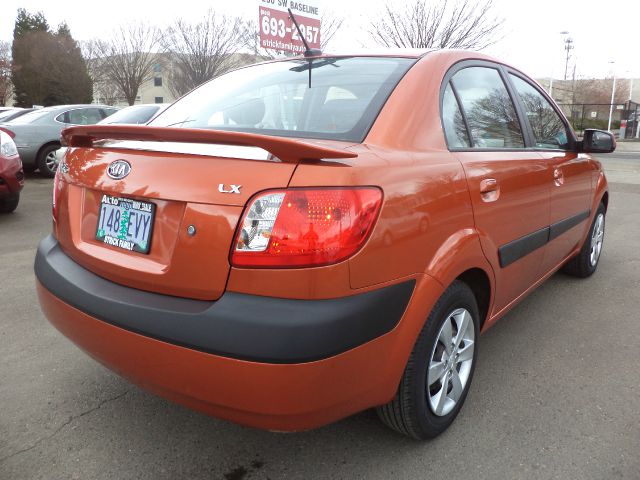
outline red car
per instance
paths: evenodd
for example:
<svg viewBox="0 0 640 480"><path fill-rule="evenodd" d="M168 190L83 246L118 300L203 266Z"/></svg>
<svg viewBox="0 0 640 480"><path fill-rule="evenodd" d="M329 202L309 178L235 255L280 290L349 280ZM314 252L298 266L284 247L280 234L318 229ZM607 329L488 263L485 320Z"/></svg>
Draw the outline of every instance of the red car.
<svg viewBox="0 0 640 480"><path fill-rule="evenodd" d="M20 196L20 192L24 185L24 174L21 161L15 144L11 135L7 131L0 129L0 213L11 213L17 208Z"/></svg>

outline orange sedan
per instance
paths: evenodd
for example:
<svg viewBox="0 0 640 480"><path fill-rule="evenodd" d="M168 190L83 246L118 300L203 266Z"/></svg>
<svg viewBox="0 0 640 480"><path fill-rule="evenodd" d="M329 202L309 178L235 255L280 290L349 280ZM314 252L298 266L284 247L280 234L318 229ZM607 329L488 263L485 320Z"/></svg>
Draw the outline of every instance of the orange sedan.
<svg viewBox="0 0 640 480"><path fill-rule="evenodd" d="M68 149L56 175L53 196L53 233L40 243L35 262L39 300L48 320L92 357L145 389L208 414L250 426L279 431L295 431L318 427L375 406L382 420L397 431L422 440L443 432L456 417L470 388L481 334L558 268L582 278L595 272L602 247L609 190L601 165L588 152L609 152L616 147L612 134L589 129L579 141L560 110L536 83L514 68L479 53L446 50L385 52L354 56L319 55L268 62L236 70L208 82L176 102L146 126L92 126L67 128L63 133Z"/></svg>

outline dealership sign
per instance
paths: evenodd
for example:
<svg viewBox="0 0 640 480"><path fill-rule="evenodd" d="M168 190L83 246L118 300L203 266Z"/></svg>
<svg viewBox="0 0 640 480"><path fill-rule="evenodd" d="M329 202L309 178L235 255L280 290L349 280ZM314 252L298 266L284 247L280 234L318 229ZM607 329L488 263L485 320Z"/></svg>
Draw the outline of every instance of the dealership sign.
<svg viewBox="0 0 640 480"><path fill-rule="evenodd" d="M260 46L264 48L300 54L305 51L305 46L293 22L289 17L289 8L299 24L301 32L310 48L320 48L321 40L320 29L321 25L319 8L315 1L313 4L308 1L303 2L287 0L259 0L259 16Z"/></svg>

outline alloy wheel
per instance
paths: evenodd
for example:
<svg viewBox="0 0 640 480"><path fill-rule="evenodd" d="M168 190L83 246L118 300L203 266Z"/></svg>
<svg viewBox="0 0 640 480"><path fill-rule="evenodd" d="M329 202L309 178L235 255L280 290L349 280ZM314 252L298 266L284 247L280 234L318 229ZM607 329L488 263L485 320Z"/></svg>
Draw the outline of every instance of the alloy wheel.
<svg viewBox="0 0 640 480"><path fill-rule="evenodd" d="M471 373L474 359L475 331L473 316L465 308L459 308L449 314L443 324L437 337L430 359L427 376L426 394L431 411L437 416L444 416L450 413L461 399Z"/></svg>
<svg viewBox="0 0 640 480"><path fill-rule="evenodd" d="M56 150L52 150L54 151L49 152L45 158L45 164L47 169L52 172L55 172L57 168L58 164L58 162L56 154Z"/></svg>
<svg viewBox="0 0 640 480"><path fill-rule="evenodd" d="M605 222L603 213L600 213L597 217L594 226L591 237L590 263L592 267L595 267L599 259L600 254L602 250L603 241L604 237L604 230Z"/></svg>

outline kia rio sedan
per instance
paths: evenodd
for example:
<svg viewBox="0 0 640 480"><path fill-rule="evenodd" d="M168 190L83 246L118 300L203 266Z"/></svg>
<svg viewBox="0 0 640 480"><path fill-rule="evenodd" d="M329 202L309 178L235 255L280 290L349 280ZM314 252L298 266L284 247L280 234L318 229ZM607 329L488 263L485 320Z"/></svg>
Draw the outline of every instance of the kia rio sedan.
<svg viewBox="0 0 640 480"><path fill-rule="evenodd" d="M475 52L443 51L396 51L353 56L323 55L268 62L236 70L210 81L176 102L146 126L99 125L67 128L62 134L69 149L53 184L53 233L40 243L35 261L38 297L48 321L92 357L140 386L199 411L245 425L279 431L296 431L318 427L374 406L387 426L419 440L444 432L460 411L472 381L481 334L558 269L583 278L595 273L601 254L609 195L603 169L588 153L612 151L616 143L608 132L588 130L580 141L557 106L536 83L514 67Z"/></svg>

